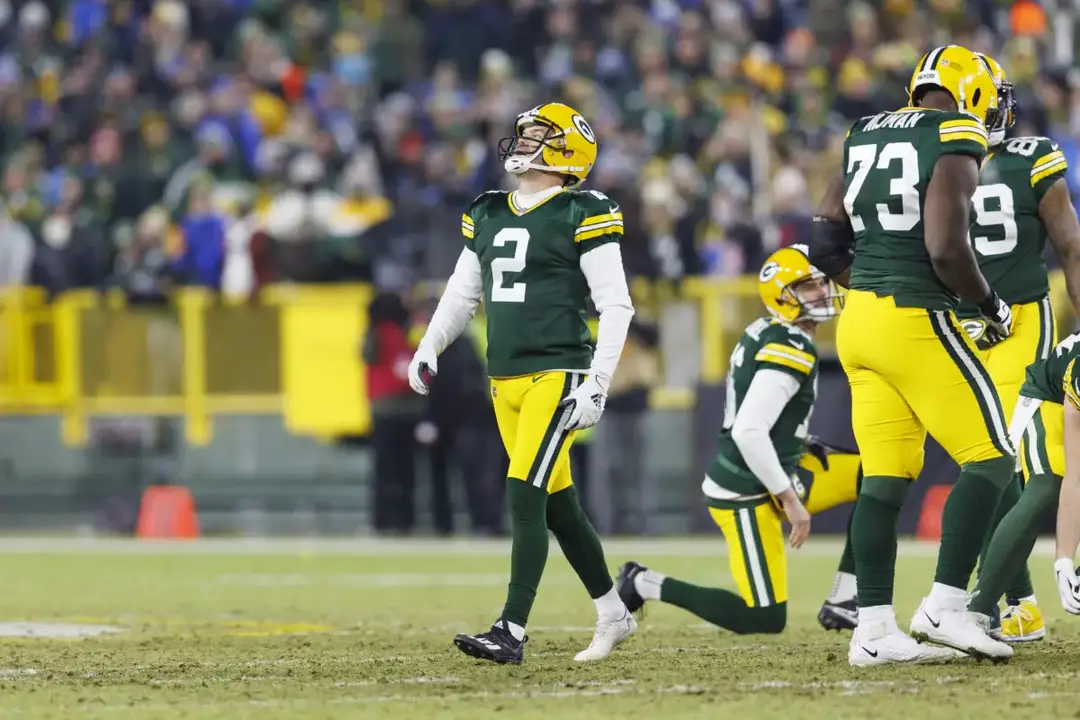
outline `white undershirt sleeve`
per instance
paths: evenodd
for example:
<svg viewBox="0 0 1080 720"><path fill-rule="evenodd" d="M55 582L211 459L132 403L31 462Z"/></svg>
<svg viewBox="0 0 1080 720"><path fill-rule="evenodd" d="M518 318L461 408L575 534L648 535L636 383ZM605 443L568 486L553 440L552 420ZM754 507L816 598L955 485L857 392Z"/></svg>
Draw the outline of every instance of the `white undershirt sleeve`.
<svg viewBox="0 0 1080 720"><path fill-rule="evenodd" d="M476 253L468 248L463 248L454 270L447 283L445 290L431 319L421 344L432 348L437 355L442 353L461 333L473 316L483 293L481 268Z"/></svg>
<svg viewBox="0 0 1080 720"><path fill-rule="evenodd" d="M604 383L609 382L617 367L626 339L628 330L634 311L627 284L619 244L610 241L580 255L580 267L587 281L593 302L599 315L596 346L590 372Z"/></svg>
<svg viewBox="0 0 1080 720"><path fill-rule="evenodd" d="M790 374L778 370L762 369L756 372L738 409L731 433L747 467L762 483L771 494L776 495L792 487L791 479L783 468L769 434L786 405L796 394L800 386L799 380Z"/></svg>

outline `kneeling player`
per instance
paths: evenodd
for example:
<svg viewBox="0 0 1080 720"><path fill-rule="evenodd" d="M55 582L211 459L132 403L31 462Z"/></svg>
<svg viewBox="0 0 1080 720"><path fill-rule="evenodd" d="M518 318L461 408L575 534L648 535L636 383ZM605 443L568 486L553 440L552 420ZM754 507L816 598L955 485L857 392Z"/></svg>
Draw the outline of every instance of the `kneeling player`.
<svg viewBox="0 0 1080 720"><path fill-rule="evenodd" d="M817 511L856 499L859 470L858 455L809 452L806 433L816 393L818 363L813 335L817 324L835 317L841 304L834 285L813 267L800 249L784 248L771 255L759 274L759 295L771 315L750 324L731 355L724 423L718 454L702 484L712 516L729 545L729 563L739 594L722 589L701 587L671 578L631 561L623 565L616 585L628 610L635 611L648 600L658 600L682 607L711 623L737 633L779 633L786 625L787 579L782 519L785 515L791 524L790 546L800 547L810 532L810 509Z"/></svg>

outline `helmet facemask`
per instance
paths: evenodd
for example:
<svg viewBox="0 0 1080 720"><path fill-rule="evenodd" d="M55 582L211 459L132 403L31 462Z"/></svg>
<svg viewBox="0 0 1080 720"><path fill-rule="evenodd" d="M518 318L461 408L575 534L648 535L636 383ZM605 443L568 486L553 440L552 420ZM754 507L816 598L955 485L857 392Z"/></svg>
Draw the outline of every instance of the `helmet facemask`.
<svg viewBox="0 0 1080 720"><path fill-rule="evenodd" d="M783 287L780 294L780 302L798 308L798 314L791 322L809 321L817 323L825 322L838 316L843 306L843 297L834 282L814 267L810 276L801 278Z"/></svg>
<svg viewBox="0 0 1080 720"><path fill-rule="evenodd" d="M499 141L497 155L507 172L518 175L530 170L553 172L544 161L543 154L545 149L561 153L565 151L566 143L561 130L549 124L532 119L531 121L518 122L514 136L504 138ZM529 131L535 129L541 129L543 134Z"/></svg>
<svg viewBox="0 0 1080 720"><path fill-rule="evenodd" d="M1016 104L1013 93L1013 85L1006 81L999 81L998 86L998 106L988 112L986 124L988 131L988 140L990 147L995 147L1003 143L1007 132L1015 123L1015 108Z"/></svg>

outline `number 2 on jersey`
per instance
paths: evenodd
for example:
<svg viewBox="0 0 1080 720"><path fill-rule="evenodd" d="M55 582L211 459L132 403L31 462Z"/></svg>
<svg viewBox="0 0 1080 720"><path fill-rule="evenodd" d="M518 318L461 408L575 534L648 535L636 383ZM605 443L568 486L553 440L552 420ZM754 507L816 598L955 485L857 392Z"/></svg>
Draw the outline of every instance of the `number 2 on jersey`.
<svg viewBox="0 0 1080 720"><path fill-rule="evenodd" d="M911 142L886 143L878 153L878 146L873 144L855 146L848 148L848 161L845 173L853 175L844 197L844 204L854 232L865 231L864 218L854 212L854 206L860 193L872 170L889 171L895 161L899 161L899 175L889 179L889 196L899 198L901 202L901 212L892 212L887 203L875 203L877 223L883 231L900 232L910 231L919 223L921 216L918 186L919 179L918 152Z"/></svg>
<svg viewBox="0 0 1080 720"><path fill-rule="evenodd" d="M496 248L509 244L514 244L514 253L512 257L498 257L491 261L492 279L491 302L502 302L521 303L525 301L526 283L522 282L515 282L507 288L504 273L518 273L524 270L526 266L526 255L530 238L530 234L526 228L510 228L501 229L493 238L493 243Z"/></svg>

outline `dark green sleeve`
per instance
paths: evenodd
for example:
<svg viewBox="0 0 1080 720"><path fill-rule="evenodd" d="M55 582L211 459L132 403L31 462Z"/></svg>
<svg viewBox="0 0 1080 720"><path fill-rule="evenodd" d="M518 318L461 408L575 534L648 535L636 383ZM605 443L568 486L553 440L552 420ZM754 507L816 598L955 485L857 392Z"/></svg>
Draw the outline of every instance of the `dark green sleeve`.
<svg viewBox="0 0 1080 720"><path fill-rule="evenodd" d="M1030 176L1031 186L1037 202L1041 200L1050 189L1059 179L1064 178L1068 170L1068 164L1065 156L1055 143L1047 139L1040 139L1033 154L1033 161Z"/></svg>
<svg viewBox="0 0 1080 720"><path fill-rule="evenodd" d="M801 338L797 338L782 325L773 325L762 337L762 343L754 357L758 369L768 368L787 373L802 381L811 376L817 361L816 348L813 343Z"/></svg>
<svg viewBox="0 0 1080 720"><path fill-rule="evenodd" d="M612 200L598 191L584 191L580 196L576 215L578 219L575 231L575 241L580 255L604 244L614 242L620 242L623 234L623 216L620 207Z"/></svg>
<svg viewBox="0 0 1080 720"><path fill-rule="evenodd" d="M939 150L940 154L959 154L971 156L980 161L986 154L988 147L987 131L982 123L978 119L960 112L941 113L938 124Z"/></svg>

